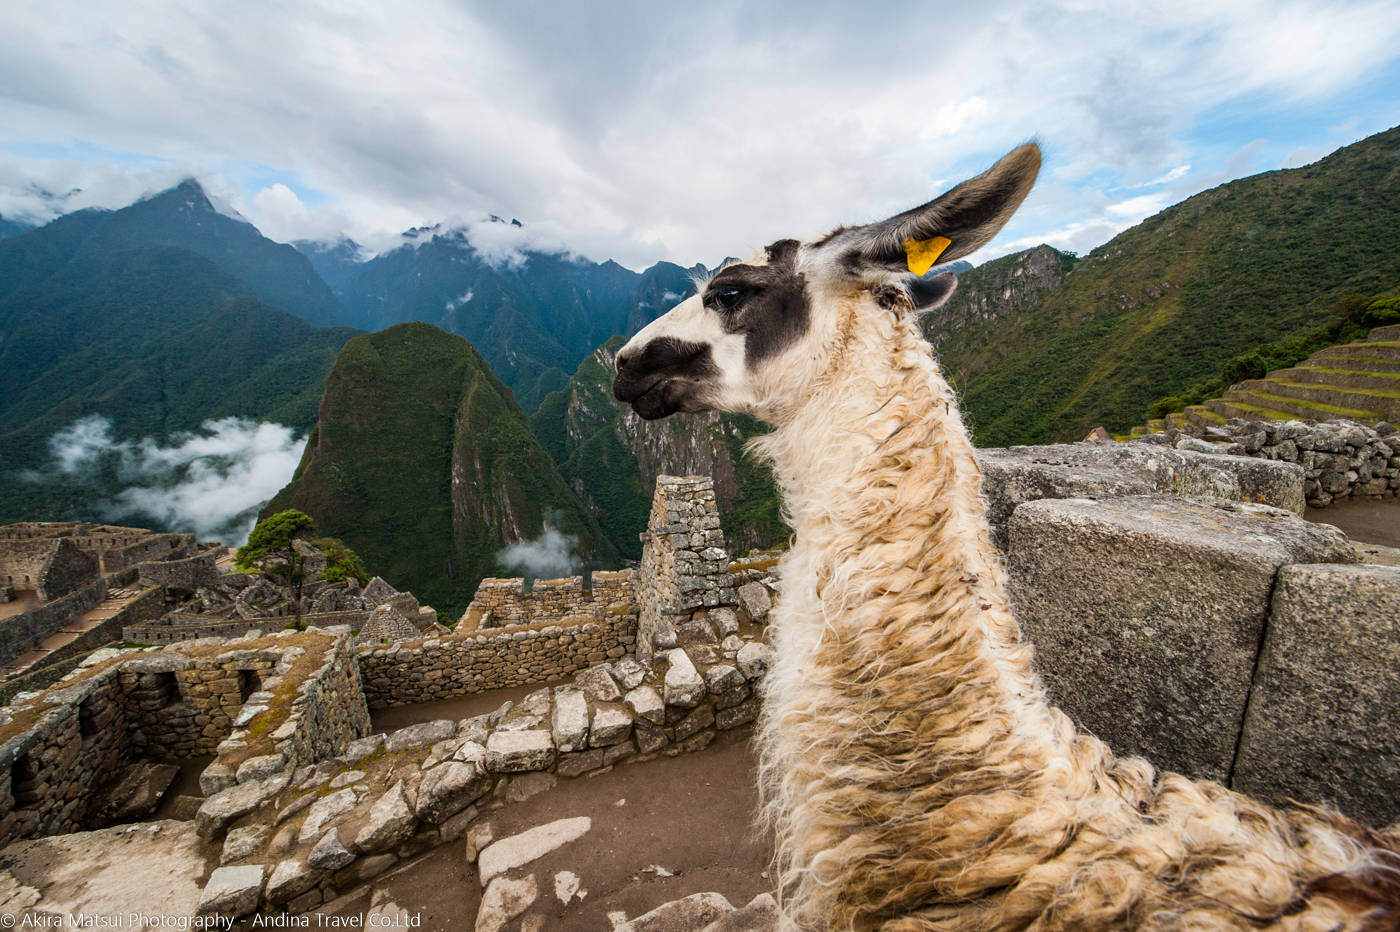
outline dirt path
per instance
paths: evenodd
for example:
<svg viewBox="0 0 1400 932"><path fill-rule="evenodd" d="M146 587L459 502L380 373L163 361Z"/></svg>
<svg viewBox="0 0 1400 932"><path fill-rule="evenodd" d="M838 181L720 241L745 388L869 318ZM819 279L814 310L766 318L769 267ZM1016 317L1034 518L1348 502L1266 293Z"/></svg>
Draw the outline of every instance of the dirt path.
<svg viewBox="0 0 1400 932"><path fill-rule="evenodd" d="M513 878L535 875L539 897L521 918L506 925L506 931L540 929L561 932L607 932L619 912L632 919L666 902L698 892L716 891L739 907L772 887L768 877L772 838L755 833L753 818L757 809L756 758L747 728L727 735L703 752L620 767L597 776L561 780L556 787L520 803L505 805L480 817L499 839L558 819L589 816L594 824L586 836L506 875ZM386 876L341 915L353 915L391 901L411 916L420 914L422 932L471 930L474 924L482 893L475 868L466 862L464 841L442 847L402 872ZM583 900L573 896L567 906L556 893L556 877L567 871L577 877Z"/></svg>
<svg viewBox="0 0 1400 932"><path fill-rule="evenodd" d="M1391 547L1400 547L1400 499L1385 499L1380 501L1362 500L1349 500L1320 509L1307 508L1304 516L1308 521L1333 525L1347 534L1352 540Z"/></svg>

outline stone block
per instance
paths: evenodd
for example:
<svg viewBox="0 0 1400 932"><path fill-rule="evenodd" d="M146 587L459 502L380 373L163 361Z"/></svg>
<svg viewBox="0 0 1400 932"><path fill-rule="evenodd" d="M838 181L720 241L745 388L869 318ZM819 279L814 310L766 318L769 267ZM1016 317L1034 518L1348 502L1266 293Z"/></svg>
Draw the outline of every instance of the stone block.
<svg viewBox="0 0 1400 932"><path fill-rule="evenodd" d="M589 742L592 747L608 747L625 741L631 734L633 722L633 714L628 708L618 705L600 705L594 709L590 730Z"/></svg>
<svg viewBox="0 0 1400 932"><path fill-rule="evenodd" d="M675 725L675 741L682 741L699 731L715 723L715 715L713 707L707 703L697 707L683 719Z"/></svg>
<svg viewBox="0 0 1400 932"><path fill-rule="evenodd" d="M693 894L684 898L669 902L634 919L626 925L628 932L680 932L693 929L699 930L717 922L736 910L722 894L711 892Z"/></svg>
<svg viewBox="0 0 1400 932"><path fill-rule="evenodd" d="M308 857L309 865L318 869L330 871L340 870L354 861L356 856L341 843L336 829L332 828L327 831L316 844Z"/></svg>
<svg viewBox="0 0 1400 932"><path fill-rule="evenodd" d="M718 712L716 719L716 727L721 730L727 730L756 721L761 709L760 702L756 698L725 709Z"/></svg>
<svg viewBox="0 0 1400 932"><path fill-rule="evenodd" d="M196 831L201 837L213 839L220 838L228 826L257 807L265 800L275 795L288 785L289 777L284 774L267 781L240 784L225 790L205 800L196 817Z"/></svg>
<svg viewBox="0 0 1400 932"><path fill-rule="evenodd" d="M297 840L298 844L312 844L321 836L322 830L340 816L352 810L358 803L358 798L353 789L347 788L321 798L311 805L310 810L300 829Z"/></svg>
<svg viewBox="0 0 1400 932"><path fill-rule="evenodd" d="M1232 787L1268 801L1290 798L1312 804L1334 804L1347 814L1379 828L1400 819L1400 734L1396 719L1400 704L1400 568L1371 565L1349 566L1325 564L1288 566L1280 570L1232 780Z"/></svg>
<svg viewBox="0 0 1400 932"><path fill-rule="evenodd" d="M476 765L453 761L449 761L435 767L427 773L418 789L415 810L418 819L437 825L474 802L491 789L491 778Z"/></svg>
<svg viewBox="0 0 1400 932"><path fill-rule="evenodd" d="M671 650L668 655L669 667L664 679L664 701L667 706L677 706L683 708L691 708L698 704L707 694L706 684L683 649L677 648Z"/></svg>
<svg viewBox="0 0 1400 932"><path fill-rule="evenodd" d="M387 734L378 734L369 737L357 739L348 744L344 755L348 764L352 765L356 764L380 750L386 742Z"/></svg>
<svg viewBox="0 0 1400 932"><path fill-rule="evenodd" d="M632 690L625 696L625 702L637 717L660 725L664 721L665 708L661 695L652 687L643 685Z"/></svg>
<svg viewBox="0 0 1400 932"><path fill-rule="evenodd" d="M391 849L407 839L413 834L417 824L417 819L407 800L403 781L399 780L372 805L367 820L355 838L355 846L362 854L375 854Z"/></svg>
<svg viewBox="0 0 1400 932"><path fill-rule="evenodd" d="M556 691L551 725L554 742L559 753L567 753L583 750L588 744L589 714L587 701L583 693L577 690L561 687Z"/></svg>
<svg viewBox="0 0 1400 932"><path fill-rule="evenodd" d="M455 736L456 724L450 720L436 720L402 728L389 735L385 742L385 750L393 753L431 745Z"/></svg>
<svg viewBox="0 0 1400 932"><path fill-rule="evenodd" d="M739 587L736 592L739 607L745 611L753 621L761 623L765 622L772 607L771 597L767 589L759 583L751 582Z"/></svg>
<svg viewBox="0 0 1400 932"><path fill-rule="evenodd" d="M86 821L90 828L99 828L112 823L133 821L154 812L165 792L179 772L178 766L141 762L124 768L116 780L103 787L95 796L89 809Z"/></svg>
<svg viewBox="0 0 1400 932"><path fill-rule="evenodd" d="M585 816L558 820L494 842L480 851L478 862L478 872L482 886L486 887L496 876L529 863L581 837L591 830L591 818Z"/></svg>
<svg viewBox="0 0 1400 932"><path fill-rule="evenodd" d="M272 754L252 757L244 761L237 769L236 776L239 783L265 780L282 770L285 764L285 757L281 754Z"/></svg>
<svg viewBox="0 0 1400 932"><path fill-rule="evenodd" d="M580 753L570 754L560 758L556 771L559 776L566 777L576 777L582 774L604 766L604 751L600 748Z"/></svg>
<svg viewBox="0 0 1400 932"><path fill-rule="evenodd" d="M268 881L265 896L268 903L272 905L281 905L304 893L317 885L323 875L322 871L311 866L296 856L279 862Z"/></svg>
<svg viewBox="0 0 1400 932"><path fill-rule="evenodd" d="M554 762L556 753L550 733L538 730L510 732L495 732L488 738L486 763L488 771L498 773L548 769Z"/></svg>
<svg viewBox="0 0 1400 932"><path fill-rule="evenodd" d="M1043 500L1019 505L1011 519L1009 560L1010 596L1024 635L1035 647L1037 665L1052 699L1081 727L1107 741L1118 755L1144 754L1159 768L1215 780L1228 779L1277 570L1290 563L1353 562L1355 558L1344 536L1330 526L1310 524L1283 510L1262 505L1214 503L1165 495L1100 500Z"/></svg>
<svg viewBox="0 0 1400 932"><path fill-rule="evenodd" d="M748 681L754 681L761 680L771 668L775 660L775 654L772 648L760 642L750 642L740 649L735 660L739 670Z"/></svg>
<svg viewBox="0 0 1400 932"><path fill-rule="evenodd" d="M616 701L621 698L621 692L608 664L600 664L580 673L575 677L574 685L580 689L591 699L598 702Z"/></svg>
<svg viewBox="0 0 1400 932"><path fill-rule="evenodd" d="M261 893L264 874L263 864L232 867L221 867L214 870L200 897L197 909L198 915L217 915L235 918L249 914L257 908Z"/></svg>
<svg viewBox="0 0 1400 932"><path fill-rule="evenodd" d="M220 865L227 865L254 858L261 853L266 846L270 835L270 827L264 824L255 824L232 829L227 833L220 855Z"/></svg>
<svg viewBox="0 0 1400 932"><path fill-rule="evenodd" d="M713 695L718 695L745 685L745 676L733 666L722 664L711 668L706 672L705 677L708 691Z"/></svg>

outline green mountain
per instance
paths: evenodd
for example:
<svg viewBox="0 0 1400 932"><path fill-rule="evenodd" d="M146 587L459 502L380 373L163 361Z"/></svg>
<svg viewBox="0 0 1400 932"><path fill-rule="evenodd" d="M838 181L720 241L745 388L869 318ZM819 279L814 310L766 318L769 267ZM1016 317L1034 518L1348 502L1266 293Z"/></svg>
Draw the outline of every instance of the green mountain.
<svg viewBox="0 0 1400 932"><path fill-rule="evenodd" d="M0 215L0 239L9 237L19 235L31 229L31 225Z"/></svg>
<svg viewBox="0 0 1400 932"><path fill-rule="evenodd" d="M1077 440L1098 423L1119 434L1142 422L1154 401L1215 376L1227 361L1262 344L1297 336L1325 322L1342 294L1381 294L1400 283L1400 127L1365 139L1305 168L1269 172L1219 186L1162 211L1078 260L1045 246L995 260L960 276L960 287L948 304L929 316L924 327L948 376L960 392L977 444L986 446Z"/></svg>
<svg viewBox="0 0 1400 932"><path fill-rule="evenodd" d="M112 420L116 440L158 437L196 428L207 419L233 415L272 420L304 430L313 425L323 380L342 344L359 331L343 328L315 329L298 317L260 302L251 287L194 252L162 244L98 249L92 242L113 216L101 211L81 211L0 243L0 403L0 521L93 518L92 504L119 487L119 477L109 476L95 487L18 481L17 472L47 468L51 436L86 415L100 414Z"/></svg>
<svg viewBox="0 0 1400 932"><path fill-rule="evenodd" d="M579 556L598 569L620 566L617 551L560 476L549 455L532 436L526 416L509 391L468 341L426 323L402 323L346 342L326 382L317 424L292 482L263 510L264 516L293 507L315 517L322 533L342 540L396 588L413 591L421 601L455 615L464 610L483 576L519 574L498 564L498 554L507 545L538 539L547 524L577 539Z"/></svg>
<svg viewBox="0 0 1400 932"><path fill-rule="evenodd" d="M618 336L603 344L579 366L567 389L548 396L530 422L536 437L553 458L574 492L591 508L600 527L625 558L640 559L639 533L646 529L657 475L708 475L713 477L723 528L732 551L776 545L791 533L780 518L778 493L770 473L742 451L745 440L765 432L764 426L748 416L728 414L677 414L658 421L644 421L612 397L611 386L616 374L614 357L627 338Z"/></svg>
<svg viewBox="0 0 1400 932"><path fill-rule="evenodd" d="M600 264L560 255L528 252L512 263L484 257L460 230L433 228L410 230L403 245L361 262L359 246L347 240L331 245L306 242L297 243L346 308L342 321L374 331L404 321L424 321L467 338L477 348L527 412L535 411L545 396L568 385L570 373L595 347L614 334L632 334L692 292L691 272L669 263L660 263L640 275L610 261Z"/></svg>

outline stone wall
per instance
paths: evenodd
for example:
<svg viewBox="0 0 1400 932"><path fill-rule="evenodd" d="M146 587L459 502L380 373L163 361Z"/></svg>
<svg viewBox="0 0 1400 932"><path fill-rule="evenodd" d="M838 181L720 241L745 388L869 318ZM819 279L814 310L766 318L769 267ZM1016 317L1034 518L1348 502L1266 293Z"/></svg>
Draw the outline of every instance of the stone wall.
<svg viewBox="0 0 1400 932"><path fill-rule="evenodd" d="M636 584L636 600L639 607L639 627L638 658L647 663L655 650L676 646L674 616L686 615L698 608L736 604L735 581L728 571L729 561L710 478L659 476L647 529L641 535L644 547Z"/></svg>
<svg viewBox="0 0 1400 932"><path fill-rule="evenodd" d="M121 641L126 627L158 618L168 609L165 590L157 587L148 589L129 601L115 614L95 627L86 631L69 643L46 654L27 668L26 673L31 673L76 657L80 657L114 641Z"/></svg>
<svg viewBox="0 0 1400 932"><path fill-rule="evenodd" d="M41 600L54 600L69 594L91 583L101 575L97 557L83 551L70 538L0 540L0 585L17 589L33 589Z"/></svg>
<svg viewBox="0 0 1400 932"><path fill-rule="evenodd" d="M7 660L28 651L36 644L69 624L104 600L108 592L105 583L99 576L97 581L86 588L46 605L0 621L0 660Z"/></svg>
<svg viewBox="0 0 1400 932"><path fill-rule="evenodd" d="M1174 443L1177 448L1200 453L1236 455L1297 464L1303 469L1303 490L1308 506L1322 507L1351 496L1392 497L1400 493L1400 430L1385 421L1371 427L1347 420L1335 420L1319 423L1308 421L1254 421L1234 417L1221 426L1204 429L1199 438L1163 433L1136 439L1133 443Z"/></svg>
<svg viewBox="0 0 1400 932"><path fill-rule="evenodd" d="M499 688L537 683L569 675L594 664L620 658L633 651L636 640L637 616L619 606L618 613L564 620L561 624L542 623L451 635L419 641L406 641L387 646L361 645L356 652L370 709L406 705Z"/></svg>
<svg viewBox="0 0 1400 932"><path fill-rule="evenodd" d="M524 577L483 579L464 617L474 618L478 628L498 628L516 625L552 622L557 623L566 618L586 616L597 617L609 606L633 600L634 571L625 570L614 572L594 572L588 581L582 576L536 581L530 594L524 594Z"/></svg>
<svg viewBox="0 0 1400 932"><path fill-rule="evenodd" d="M180 612L169 612L160 617L123 627L121 636L124 641L138 644L161 645L214 637L231 639L246 636L251 632L271 633L285 629L287 625L295 620L292 616L266 618L222 620L204 615ZM347 625L354 631L359 631L369 617L369 611L348 611L302 615L302 621L309 626L324 628Z"/></svg>
<svg viewBox="0 0 1400 932"><path fill-rule="evenodd" d="M147 584L164 586L168 589L192 593L200 588L217 584L221 575L215 564L220 553L212 549L192 556L181 557L175 556L141 563L138 569L140 579Z"/></svg>

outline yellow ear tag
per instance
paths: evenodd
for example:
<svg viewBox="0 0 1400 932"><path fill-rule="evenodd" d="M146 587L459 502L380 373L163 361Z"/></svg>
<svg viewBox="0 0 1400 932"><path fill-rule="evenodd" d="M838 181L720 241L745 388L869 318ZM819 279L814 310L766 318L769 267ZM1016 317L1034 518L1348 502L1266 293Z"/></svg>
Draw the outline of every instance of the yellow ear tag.
<svg viewBox="0 0 1400 932"><path fill-rule="evenodd" d="M951 240L941 236L937 236L925 241L905 240L903 244L907 257L907 264L909 271L918 276L922 276L934 265L938 258L951 244Z"/></svg>

